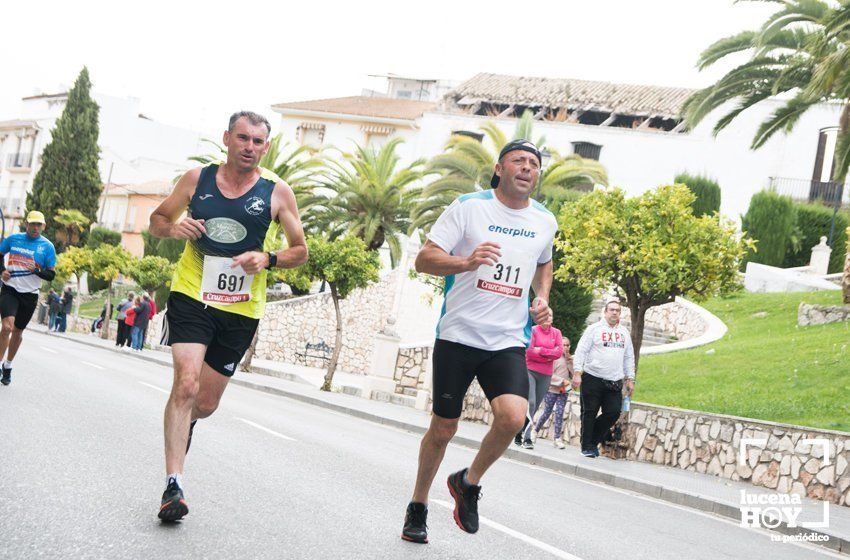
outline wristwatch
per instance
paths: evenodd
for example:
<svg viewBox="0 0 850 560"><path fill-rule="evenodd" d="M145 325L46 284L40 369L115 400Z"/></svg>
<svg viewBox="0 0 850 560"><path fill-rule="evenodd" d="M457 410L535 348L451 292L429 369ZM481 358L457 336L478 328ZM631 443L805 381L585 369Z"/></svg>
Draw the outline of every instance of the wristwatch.
<svg viewBox="0 0 850 560"><path fill-rule="evenodd" d="M270 269L276 266L277 264L277 254L274 252L268 252L269 262L266 268L266 269Z"/></svg>

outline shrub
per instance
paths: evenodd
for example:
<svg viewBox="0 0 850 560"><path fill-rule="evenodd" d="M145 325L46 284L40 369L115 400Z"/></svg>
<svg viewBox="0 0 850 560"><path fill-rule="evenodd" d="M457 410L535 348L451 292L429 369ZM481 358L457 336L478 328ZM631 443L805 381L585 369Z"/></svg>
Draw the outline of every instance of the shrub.
<svg viewBox="0 0 850 560"><path fill-rule="evenodd" d="M698 217L705 215L710 215L720 210L721 198L721 192L719 184L710 178L700 175L692 175L685 172L678 174L673 181L678 184L685 184L697 198L692 205L694 215Z"/></svg>
<svg viewBox="0 0 850 560"><path fill-rule="evenodd" d="M811 256L811 249L820 242L820 237L824 236L828 238L833 216L833 209L819 204L796 204L796 235L799 241L799 247L795 249L789 246L783 266L787 268L805 266L809 263ZM838 211L835 217L835 227L833 235L832 251L829 266L829 273L840 272L843 268L847 239L845 231L849 224L847 214Z"/></svg>
<svg viewBox="0 0 850 560"><path fill-rule="evenodd" d="M790 197L780 195L773 191L761 191L752 197L747 213L742 217L742 228L750 238L757 240L756 252L749 251L741 263L752 262L773 266L781 267L785 260L786 252L790 244L796 220L796 208Z"/></svg>

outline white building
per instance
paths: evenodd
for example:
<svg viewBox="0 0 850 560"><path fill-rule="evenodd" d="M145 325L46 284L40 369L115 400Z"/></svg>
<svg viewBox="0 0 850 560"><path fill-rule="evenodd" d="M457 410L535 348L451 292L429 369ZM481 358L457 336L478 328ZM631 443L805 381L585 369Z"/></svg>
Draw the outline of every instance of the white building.
<svg viewBox="0 0 850 560"><path fill-rule="evenodd" d="M722 190L722 213L734 218L746 212L751 195L773 184L782 192L804 198L829 183L840 105L827 103L813 107L801 118L790 135L779 133L758 151L748 148L760 123L782 103L779 99L768 100L742 114L715 138L711 130L724 111L713 113L693 131L687 131L679 116L683 102L694 90L655 86L640 86L591 81L480 74L452 89L438 104L409 106L402 125L397 122L378 122L375 118L389 116L391 99L349 98L276 104L273 108L281 114L281 125L285 140L350 148L353 142L375 143L376 139L368 134L369 126L384 125L381 141L396 135L406 139L399 154L407 160L440 154L452 132L480 134L480 125L492 120L510 136L518 118L526 109L535 113L534 139L545 135L547 145L563 153L575 153L598 160L606 167L611 183L634 195L671 181L680 171L707 175L718 181ZM381 111L365 112L358 107L372 103L382 107Z"/></svg>
<svg viewBox="0 0 850 560"><path fill-rule="evenodd" d="M187 166L187 157L208 152L209 148L202 143L203 134L153 121L139 112L140 101L135 98L120 98L94 93L93 98L99 106L99 144L101 151L99 166L102 181L120 184L138 184L153 181L169 181ZM23 99L19 118L0 122L0 206L6 219L6 233L13 231L25 204L26 195L32 188L34 179L41 163L41 154L51 139L51 132L67 101L67 92L53 95L37 95Z"/></svg>

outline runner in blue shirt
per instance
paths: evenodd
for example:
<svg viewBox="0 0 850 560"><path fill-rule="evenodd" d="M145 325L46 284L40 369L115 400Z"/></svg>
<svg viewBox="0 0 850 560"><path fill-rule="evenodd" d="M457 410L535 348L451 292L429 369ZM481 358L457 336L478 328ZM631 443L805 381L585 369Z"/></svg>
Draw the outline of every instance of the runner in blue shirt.
<svg viewBox="0 0 850 560"><path fill-rule="evenodd" d="M31 210L26 217L26 232L12 234L0 243L0 277L4 283L0 291L0 317L2 317L2 328L0 332L0 359L5 358L0 367L2 374L0 381L3 385L9 385L11 381L12 362L22 342L22 334L32 317L38 302L38 292L43 280L51 281L55 276L56 253L53 244L41 235L45 227L45 219L43 213Z"/></svg>

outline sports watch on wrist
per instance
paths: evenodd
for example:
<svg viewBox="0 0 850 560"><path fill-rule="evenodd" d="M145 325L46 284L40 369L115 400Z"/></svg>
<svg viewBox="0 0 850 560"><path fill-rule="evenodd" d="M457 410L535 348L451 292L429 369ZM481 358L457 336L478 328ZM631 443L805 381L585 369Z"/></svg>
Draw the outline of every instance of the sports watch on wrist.
<svg viewBox="0 0 850 560"><path fill-rule="evenodd" d="M274 252L270 252L266 253L268 254L269 261L267 266L266 269L270 269L276 266L277 264L277 254Z"/></svg>

